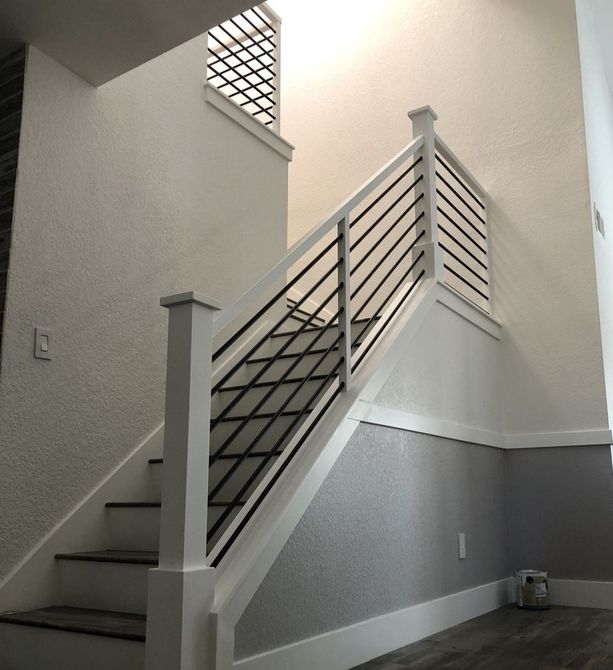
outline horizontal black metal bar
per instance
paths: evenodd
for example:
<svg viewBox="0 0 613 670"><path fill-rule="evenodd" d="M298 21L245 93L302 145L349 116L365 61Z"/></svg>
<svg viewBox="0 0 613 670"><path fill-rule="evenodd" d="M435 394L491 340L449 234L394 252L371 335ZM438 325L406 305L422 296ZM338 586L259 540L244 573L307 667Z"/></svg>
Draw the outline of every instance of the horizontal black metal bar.
<svg viewBox="0 0 613 670"><path fill-rule="evenodd" d="M267 381L259 382L250 386L250 388L264 388L274 386L278 380L271 380ZM225 387L220 390L220 393L225 392L236 392L241 390L248 384L240 384L240 385ZM299 383L303 377L298 377L286 378L282 383L287 385Z"/></svg>
<svg viewBox="0 0 613 670"><path fill-rule="evenodd" d="M322 328L322 330L309 344L283 373L274 386L272 386L256 404L240 424L224 441L210 458L211 463L215 461L219 454L224 453L228 447L244 429L252 418L270 399L281 385L285 379L287 379L327 330L327 328ZM319 311L323 310L328 303L338 294L338 288L335 288L324 302L318 308ZM237 396L244 397L251 388L251 384L246 384L244 389ZM343 311L341 308L330 321L330 325ZM307 327L308 323L306 321L302 328L303 330ZM301 331L299 330L294 337L296 338L300 335ZM210 422L213 427L217 422L217 420ZM279 357L275 357L274 360L279 360Z"/></svg>
<svg viewBox="0 0 613 670"><path fill-rule="evenodd" d="M376 242L355 265L353 265L350 271L351 277L363 264L382 243L411 210L413 206L409 206L379 238ZM414 222L409 226L408 231L412 230L425 214L425 212L421 212Z"/></svg>
<svg viewBox="0 0 613 670"><path fill-rule="evenodd" d="M254 102L259 101L265 98L268 100L268 96L261 96L261 95L250 99L254 101ZM242 93L242 91L236 92L236 91L233 93L227 96L233 99ZM252 90L248 87L247 87L243 90L248 90L246 91Z"/></svg>
<svg viewBox="0 0 613 670"><path fill-rule="evenodd" d="M350 222L350 228L355 225L369 212L408 174L424 159L420 156L414 163L399 176L380 194L358 215ZM423 177L420 176L414 183L415 184L420 181Z"/></svg>
<svg viewBox="0 0 613 670"><path fill-rule="evenodd" d="M254 23L250 19L247 14L247 12L240 15L250 26L260 34L262 38L257 44L261 44L263 42L268 42L274 50L276 48L276 44L273 39L274 33L273 31L273 36L267 35Z"/></svg>
<svg viewBox="0 0 613 670"><path fill-rule="evenodd" d="M233 65L228 62L229 56L222 56L221 54L214 52L215 51L208 46L208 51L216 55L219 60L224 63L225 67L230 67ZM257 76L268 86L276 90L275 87L264 79L261 74L255 73L252 67L248 64L242 61L240 65L244 65L249 69L251 73ZM209 33L210 37L223 46L223 44L213 33ZM265 92L260 90L258 92L262 94ZM233 51L233 55L238 58L237 56L236 56ZM208 67L212 67L210 63Z"/></svg>
<svg viewBox="0 0 613 670"><path fill-rule="evenodd" d="M385 217L411 189L408 189L381 215L366 229L350 247L350 251L354 251L357 246L376 228ZM423 192L412 202L408 209L411 210L424 196Z"/></svg>
<svg viewBox="0 0 613 670"><path fill-rule="evenodd" d="M485 204L481 201L456 173L438 153L436 155L436 161L440 163L455 180L466 192L476 203L481 209L485 210L486 208Z"/></svg>
<svg viewBox="0 0 613 670"><path fill-rule="evenodd" d="M444 263L444 268L447 270L461 281L467 286L481 296L486 300L489 301L489 297L484 293L474 286L466 279L448 265Z"/></svg>
<svg viewBox="0 0 613 670"><path fill-rule="evenodd" d="M351 368L352 374L356 369L374 345L389 323L400 309L425 274L425 270L422 269L419 275L413 282L407 292L399 301L392 311L381 325L379 329L370 341L364 348L360 347L357 357Z"/></svg>
<svg viewBox="0 0 613 670"><path fill-rule="evenodd" d="M237 76L234 80L230 80L216 69L217 63L208 63L208 68L214 73L221 78L228 84L241 91L236 84L237 81L242 80L246 82L250 89L254 89L261 95L270 96L276 88L269 78L265 78L262 74L255 72L251 66L243 62L239 65L234 65L228 62L228 57L217 54L217 58L226 67L232 67L234 72ZM243 65L251 71L245 74L238 71L238 67ZM247 79L250 75L257 77L258 81L254 82ZM273 90L263 90L260 88L263 84ZM212 49L208 46L208 51L214 53Z"/></svg>
<svg viewBox="0 0 613 670"><path fill-rule="evenodd" d="M483 225L487 225L485 220L458 192L442 175L439 171L435 171L436 175L442 182L472 213Z"/></svg>
<svg viewBox="0 0 613 670"><path fill-rule="evenodd" d="M259 64L264 67L274 76L274 71L270 65L264 63L260 60L261 56L265 56L269 53L263 48L260 43L255 42L249 34L249 33L245 31L243 27L234 20L236 19L230 19L230 21L252 44L242 43L240 44L245 48L252 57L256 59ZM250 48L250 47L254 45L263 53L257 54L253 53ZM224 29L227 34L231 35L232 34Z"/></svg>
<svg viewBox="0 0 613 670"><path fill-rule="evenodd" d="M243 62L241 59L241 62L237 63L236 66L226 66L226 70L222 70L222 74L226 74L230 72L234 73L237 68L239 68ZM264 70L264 68L256 68L256 72L260 72ZM207 61L207 67L209 63ZM250 59L253 60L255 59Z"/></svg>
<svg viewBox="0 0 613 670"><path fill-rule="evenodd" d="M484 269L488 271L488 266L476 256L466 247L451 233L443 226L439 222L438 227L439 231L443 232L447 236L467 254L477 263Z"/></svg>
<svg viewBox="0 0 613 670"><path fill-rule="evenodd" d="M354 314L354 318L356 318L360 315L389 278L411 251L420 239L425 235L425 231L422 230L421 232L402 255L397 260L371 292L366 300ZM410 267L408 273L413 268L419 259L426 253L422 250L417 258ZM357 341L361 335L361 332L356 340ZM355 291L351 296L355 295Z"/></svg>
<svg viewBox="0 0 613 670"><path fill-rule="evenodd" d="M363 334L367 331L370 326L370 322L374 320L377 317L381 316L381 313L385 306L393 297L396 291L407 278L415 268L425 253L423 249L410 266L401 277L393 288L388 294L377 310L376 310L365 327L360 332L352 343L352 349L354 344L359 342Z"/></svg>
<svg viewBox="0 0 613 670"><path fill-rule="evenodd" d="M301 383L288 396L277 410L243 451L242 457L238 459L232 465L216 485L209 493L209 500L214 499L233 475L247 456L257 445L262 438L268 431L279 417L287 414L286 409L297 394L307 382L310 376L315 373L317 369L324 361L331 352L334 346L337 346L344 334L339 334L334 343L320 357L305 375ZM310 401L296 412L296 416L301 417L307 412L310 412ZM278 441L275 448L279 448L281 445ZM237 497L242 498L242 493Z"/></svg>
<svg viewBox="0 0 613 670"><path fill-rule="evenodd" d="M305 322L292 338L288 339L276 353L270 359L255 375L251 381L255 383L262 377L296 339L302 331L300 330L307 327L311 322L312 317ZM247 387L243 392L239 393L220 413L217 418L211 421L211 431L217 426L219 422L242 398L248 391ZM333 267L320 278L304 297L305 300L318 289L339 266L342 262L340 259ZM268 340L270 334L280 326L288 318L292 311L288 311L286 315L272 327L262 339ZM248 353L231 369L235 371L248 361L255 347L252 347ZM220 382L213 387L212 394L216 392L231 375L227 373ZM342 283L335 288L335 291L340 291L343 287ZM260 344L254 345L259 348Z"/></svg>
<svg viewBox="0 0 613 670"><path fill-rule="evenodd" d="M479 227L469 220L467 216L455 205L437 188L436 193L460 216L481 238L485 240L487 235L481 231Z"/></svg>
<svg viewBox="0 0 613 670"><path fill-rule="evenodd" d="M211 563L211 567L218 567L232 545L244 529L259 508L263 500L265 499L307 439L345 387L344 382L339 382L338 388L333 392L328 400L317 416L308 427L304 434L291 450L288 455L271 477L264 488L259 493L253 504L242 518L232 533Z"/></svg>
<svg viewBox="0 0 613 670"><path fill-rule="evenodd" d="M210 69L220 77L227 85L232 87L236 90L242 93L242 91L234 82L227 79L224 75L220 75L215 69L213 65L209 65ZM262 111L265 111L263 107L258 103L252 103L256 106ZM258 93L263 94L258 88L257 86L252 87L258 91ZM274 101L268 100L272 103ZM242 94L247 97L246 94Z"/></svg>
<svg viewBox="0 0 613 670"><path fill-rule="evenodd" d="M212 360L215 361L247 331L281 298L286 296L288 290L290 289L301 279L321 260L336 246L343 236L341 234L329 244L311 261L285 286L281 289L259 310L221 346L217 349L213 355ZM269 333L259 341L263 344ZM218 384L219 387L224 384Z"/></svg>
<svg viewBox="0 0 613 670"><path fill-rule="evenodd" d="M278 31L275 29L273 24L269 23L265 16L256 7L252 7L250 11L254 13L259 20L266 25L268 29L270 29L275 35Z"/></svg>
<svg viewBox="0 0 613 670"><path fill-rule="evenodd" d="M487 250L485 249L473 238L452 218L444 211L441 207L437 206L437 211L443 215L456 229L460 232L473 244L485 255L487 255Z"/></svg>
<svg viewBox="0 0 613 670"><path fill-rule="evenodd" d="M240 501L251 486L255 481L272 456L269 457L261 462L249 478L243 485L232 501L209 530L207 534L207 541L216 533L231 513L234 507L232 503ZM298 425L302 419L302 415L299 415L292 424L282 434L270 451L271 452L277 451L279 448ZM309 399L309 404L313 402L333 377L338 374L338 370L344 361L342 357L333 370L328 375L326 380ZM308 405L303 410L305 413Z"/></svg>
<svg viewBox="0 0 613 670"><path fill-rule="evenodd" d="M261 65L269 65L262 62L260 58L265 57L270 58L274 65L275 60L273 56L256 41L251 43L263 52L255 55L249 48L251 45L242 43L223 26L217 26L234 42L228 45L218 38L213 31L209 31L209 36L219 44L223 51L214 51L214 54L221 60L228 65L226 61L233 57L240 61L240 65L244 65L254 72L250 64L254 58ZM241 54L246 54L247 58L243 58ZM227 54L222 57L221 53Z"/></svg>
<svg viewBox="0 0 613 670"><path fill-rule="evenodd" d="M479 274L464 261L453 252L441 242L439 240L439 246L456 261L460 264L467 270L473 274L474 276L486 285L488 285L488 280L483 277Z"/></svg>
<svg viewBox="0 0 613 670"><path fill-rule="evenodd" d="M374 275L388 258L396 251L407 236L411 233L417 222L416 222L404 231L400 236L394 245L390 247L378 261L375 266L359 284L351 294L351 299L355 298L366 284L371 281ZM414 247L425 233L426 232L422 230L415 240L410 244L403 257L414 248ZM398 266L396 265L392 268L391 273Z"/></svg>

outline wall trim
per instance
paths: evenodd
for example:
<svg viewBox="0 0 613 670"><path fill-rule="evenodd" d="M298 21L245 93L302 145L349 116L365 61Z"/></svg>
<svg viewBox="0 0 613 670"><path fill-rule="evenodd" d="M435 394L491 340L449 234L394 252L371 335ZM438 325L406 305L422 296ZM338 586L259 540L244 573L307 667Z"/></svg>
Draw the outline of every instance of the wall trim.
<svg viewBox="0 0 613 670"><path fill-rule="evenodd" d="M270 147L288 161L292 161L294 146L281 137L281 136L248 113L239 105L221 93L211 85L205 84L204 87L206 102L229 118L255 137Z"/></svg>
<svg viewBox="0 0 613 670"><path fill-rule="evenodd" d="M360 399L352 408L348 417L361 422L466 442L509 450L520 449L589 446L608 446L613 444L613 434L611 430L603 429L542 433L506 434L479 427L466 425L438 417L420 415L384 406L371 401Z"/></svg>
<svg viewBox="0 0 613 670"><path fill-rule="evenodd" d="M482 585L351 625L235 662L233 667L237 670L311 670L346 670L369 660L506 605L514 600L514 579L507 578Z"/></svg>
<svg viewBox="0 0 613 670"><path fill-rule="evenodd" d="M466 425L443 419L415 414L360 400L352 409L349 418L366 423L456 440L482 445L501 448L501 433Z"/></svg>
<svg viewBox="0 0 613 670"><path fill-rule="evenodd" d="M609 445L613 444L613 432L609 429L606 428L602 429L587 429L575 431L566 431L542 433L512 434L506 434L504 437L504 448L509 449L522 449L531 448L554 447L586 446Z"/></svg>
<svg viewBox="0 0 613 670"><path fill-rule="evenodd" d="M552 605L609 609L613 609L613 582L609 581L570 580L564 579L549 579L550 599Z"/></svg>

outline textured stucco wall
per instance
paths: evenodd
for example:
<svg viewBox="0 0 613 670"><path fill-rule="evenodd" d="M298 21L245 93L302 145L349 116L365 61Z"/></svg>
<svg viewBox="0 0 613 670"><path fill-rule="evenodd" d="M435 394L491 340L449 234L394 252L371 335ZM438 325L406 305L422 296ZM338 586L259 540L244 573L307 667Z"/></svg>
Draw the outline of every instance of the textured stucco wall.
<svg viewBox="0 0 613 670"><path fill-rule="evenodd" d="M577 11L587 148L591 201L597 206L605 222L605 234L604 238L592 224L598 292L598 298L609 412L609 422L613 426L613 187L613 96L611 85L613 74L608 77L603 49L607 49L608 67L612 69L611 42L611 18L613 14L610 3L604 3L600 0L577 0Z"/></svg>
<svg viewBox="0 0 613 670"><path fill-rule="evenodd" d="M242 658L470 587L507 577L509 573L507 561L504 479L504 451L391 429L361 424L301 520L236 627L236 658ZM457 532L466 532L467 559L458 560Z"/></svg>
<svg viewBox="0 0 613 670"><path fill-rule="evenodd" d="M572 0L384 0L374 3L274 0L273 6L283 17L283 130L297 147L290 173L290 238L297 239L409 141L411 130L406 111L430 103L439 115L438 130L491 195L491 233L496 311L504 326L504 429L511 433L551 432L606 428L607 421L592 242L575 7Z"/></svg>
<svg viewBox="0 0 613 670"><path fill-rule="evenodd" d="M548 570L551 578L613 581L613 474L610 448L605 446L591 447L515 450L506 453L507 469L509 543L513 569L533 568Z"/></svg>
<svg viewBox="0 0 613 670"><path fill-rule="evenodd" d="M0 580L62 518L163 420L166 332L166 313L158 304L161 296L194 288L229 304L270 267L286 250L287 161L204 102L203 82L206 44L199 38L96 90L36 49L30 49L26 83L8 305L0 386ZM33 326L48 326L52 332L52 361L33 359Z"/></svg>
<svg viewBox="0 0 613 670"><path fill-rule="evenodd" d="M501 432L502 420L501 385L502 381L501 358L501 342L440 303L435 303L432 311L408 345L406 353L397 363L373 401L379 405L423 416L436 418L497 433Z"/></svg>

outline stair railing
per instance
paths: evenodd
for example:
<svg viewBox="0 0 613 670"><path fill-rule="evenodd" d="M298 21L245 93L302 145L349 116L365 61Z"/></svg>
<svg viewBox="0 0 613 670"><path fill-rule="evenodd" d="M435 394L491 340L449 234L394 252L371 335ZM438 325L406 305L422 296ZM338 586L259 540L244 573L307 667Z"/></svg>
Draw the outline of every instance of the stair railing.
<svg viewBox="0 0 613 670"><path fill-rule="evenodd" d="M246 111L264 124L278 132L280 124L280 56L281 18L265 3L249 9L217 26L209 31L207 49L207 82L234 101Z"/></svg>
<svg viewBox="0 0 613 670"><path fill-rule="evenodd" d="M201 628L195 623L210 612L215 570L338 396L349 388L356 371L421 281L428 276L446 283L473 302L489 302L485 191L434 131L435 113L428 106L409 113L416 138L338 207L323 223L293 246L281 261L230 307L223 309L215 300L193 292L163 298L161 304L169 310L168 364L166 391L166 417L159 567L150 581L149 631L165 640L164 649L147 648L148 670L166 667L155 659L202 643ZM260 463L230 499L223 499L224 489L249 455L257 455ZM222 464L228 470L209 491L209 468ZM243 411L241 404L253 388L260 392L256 404ZM243 431L251 420L260 422L255 439ZM207 513L216 507L224 508L207 529ZM170 635L167 623L174 616L183 623ZM294 316L308 304L307 317L295 326ZM288 290L302 296L287 305ZM212 367L223 362L220 371L212 382ZM281 390L290 381L294 390L288 394ZM274 340L283 343L277 348L269 346ZM222 394L228 394L223 403L216 402Z"/></svg>

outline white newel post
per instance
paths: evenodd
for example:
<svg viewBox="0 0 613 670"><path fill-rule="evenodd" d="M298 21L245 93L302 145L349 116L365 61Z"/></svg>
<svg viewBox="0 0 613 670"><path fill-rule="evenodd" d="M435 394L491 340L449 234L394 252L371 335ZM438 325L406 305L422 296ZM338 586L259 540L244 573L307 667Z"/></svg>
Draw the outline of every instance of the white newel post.
<svg viewBox="0 0 613 670"><path fill-rule="evenodd" d="M149 572L146 650L146 670L208 670L214 668L214 633L211 613L215 583L215 570L206 565L207 504L208 493L210 409L213 321L214 312L222 307L217 301L195 293L186 293L161 299L161 305L169 309L164 456L162 490L159 567Z"/></svg>
<svg viewBox="0 0 613 670"><path fill-rule="evenodd" d="M413 259L422 251L426 252L425 259L426 277L432 277L444 282L444 272L442 251L438 245L437 202L435 164L435 138L434 123L438 117L430 105L421 108L408 112L413 128L413 137L423 136L423 147L421 151L422 160L415 170L416 178L423 175L423 189L424 197L417 206L416 214L425 213L417 227L417 234L425 231L421 243L416 246L413 252Z"/></svg>
<svg viewBox="0 0 613 670"><path fill-rule="evenodd" d="M339 335L343 336L339 343L339 356L345 358L339 369L339 381L344 384L343 391L348 391L351 383L351 358L352 350L351 345L352 333L351 329L350 272L350 218L347 212L339 222L337 230L340 238L338 244L338 260L341 261L338 270L338 284L340 289L338 295L338 305L339 309L343 308L343 312L338 316L339 326Z"/></svg>

